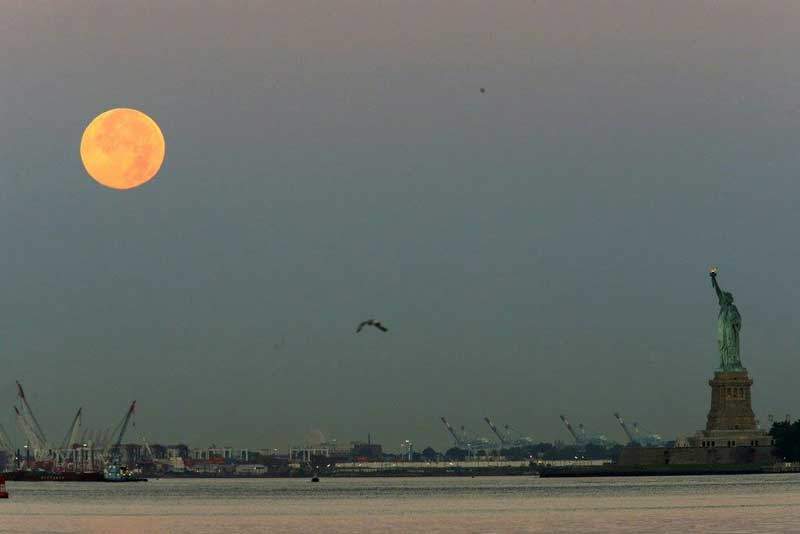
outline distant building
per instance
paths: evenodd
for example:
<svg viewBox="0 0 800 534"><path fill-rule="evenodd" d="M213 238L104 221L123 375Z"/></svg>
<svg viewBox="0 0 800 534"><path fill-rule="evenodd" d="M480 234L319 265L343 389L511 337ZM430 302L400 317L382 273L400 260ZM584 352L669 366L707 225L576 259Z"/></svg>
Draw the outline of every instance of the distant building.
<svg viewBox="0 0 800 534"><path fill-rule="evenodd" d="M352 442L351 454L352 458L357 461L379 461L383 459L383 454L382 445L374 443L356 442Z"/></svg>
<svg viewBox="0 0 800 534"><path fill-rule="evenodd" d="M189 452L189 457L194 460L207 460L216 458L220 458L227 462L233 463L236 462L249 462L254 454L248 449L240 449L229 447L217 447L213 445L211 447L205 448L192 448Z"/></svg>
<svg viewBox="0 0 800 534"><path fill-rule="evenodd" d="M184 459L190 457L190 448L184 444L170 445L152 444L150 447L154 459L162 459L164 460L176 458L180 458Z"/></svg>
<svg viewBox="0 0 800 534"><path fill-rule="evenodd" d="M683 436L678 436L680 437L677 437L674 443L674 448L687 448L692 446L691 443L688 438L687 438Z"/></svg>
<svg viewBox="0 0 800 534"><path fill-rule="evenodd" d="M352 450L338 448L335 443L324 443L317 445L295 446L289 448L289 463L308 463L317 458L325 458L329 460L329 463L346 462L352 460Z"/></svg>

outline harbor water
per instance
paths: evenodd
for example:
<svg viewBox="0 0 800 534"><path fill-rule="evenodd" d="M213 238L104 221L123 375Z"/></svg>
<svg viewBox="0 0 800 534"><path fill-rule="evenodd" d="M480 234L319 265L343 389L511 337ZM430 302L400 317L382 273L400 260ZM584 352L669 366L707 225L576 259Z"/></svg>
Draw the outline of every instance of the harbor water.
<svg viewBox="0 0 800 534"><path fill-rule="evenodd" d="M535 477L420 478L375 478L323 479L317 484L305 479L158 479L143 483L118 484L57 482L8 482L10 499L0 503L0 530L4 533L88 533L167 532L175 533L262 532L651 532L791 532L800 529L800 474L772 475L566 479L542 479Z"/></svg>

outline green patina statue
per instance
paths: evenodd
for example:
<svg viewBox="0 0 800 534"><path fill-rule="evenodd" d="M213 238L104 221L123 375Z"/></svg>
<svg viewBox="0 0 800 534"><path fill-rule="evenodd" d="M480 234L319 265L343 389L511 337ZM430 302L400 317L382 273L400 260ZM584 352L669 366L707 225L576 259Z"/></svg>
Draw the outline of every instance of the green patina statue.
<svg viewBox="0 0 800 534"><path fill-rule="evenodd" d="M717 335L718 346L721 360L720 365L720 371L738 371L743 369L740 358L740 344L741 316L733 301L733 295L729 292L721 290L716 280L717 268L712 268L710 272L712 283L718 297L720 309L718 317Z"/></svg>

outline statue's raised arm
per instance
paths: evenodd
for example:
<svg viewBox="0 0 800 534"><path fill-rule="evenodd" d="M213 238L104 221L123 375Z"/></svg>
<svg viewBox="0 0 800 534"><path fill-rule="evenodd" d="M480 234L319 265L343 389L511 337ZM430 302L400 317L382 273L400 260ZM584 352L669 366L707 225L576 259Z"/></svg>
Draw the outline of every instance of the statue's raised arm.
<svg viewBox="0 0 800 534"><path fill-rule="evenodd" d="M724 294L717 282L716 278L717 274L717 268L712 268L709 273L712 282L712 286L715 290L718 297L719 303L722 306L724 302L723 295Z"/></svg>

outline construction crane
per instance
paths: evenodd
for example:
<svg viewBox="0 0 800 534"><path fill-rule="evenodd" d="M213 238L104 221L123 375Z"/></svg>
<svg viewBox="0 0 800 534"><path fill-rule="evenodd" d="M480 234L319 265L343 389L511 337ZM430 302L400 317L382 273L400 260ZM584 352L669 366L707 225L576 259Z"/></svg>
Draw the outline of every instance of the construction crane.
<svg viewBox="0 0 800 534"><path fill-rule="evenodd" d="M561 415L560 418L575 441L576 445L581 448L591 445L607 448L614 444L604 435L593 433L587 433L587 432L583 424L578 424L578 431L576 432L565 416Z"/></svg>
<svg viewBox="0 0 800 534"><path fill-rule="evenodd" d="M0 450L10 451L13 452L14 448L13 444L10 438L2 424L0 424Z"/></svg>
<svg viewBox="0 0 800 534"><path fill-rule="evenodd" d="M618 412L614 412L614 416L622 428L630 443L639 443L632 434Z"/></svg>
<svg viewBox="0 0 800 534"><path fill-rule="evenodd" d="M40 451L44 448L35 432L30 425L29 421L24 417L18 408L14 406L17 428L25 435L27 443L26 447L29 447L34 456L38 455Z"/></svg>
<svg viewBox="0 0 800 534"><path fill-rule="evenodd" d="M604 435L592 432L587 432L583 424L579 424L579 428L582 439L585 444L589 444L601 447L608 448L614 445L614 442L610 440Z"/></svg>
<svg viewBox="0 0 800 534"><path fill-rule="evenodd" d="M142 433L142 440L146 455L149 457L151 462L155 462L155 456L145 436Z"/></svg>
<svg viewBox="0 0 800 534"><path fill-rule="evenodd" d="M460 428L463 439L468 449L474 451L484 450L485 451L489 451L497 449L497 444L488 439L469 433L467 431L463 425Z"/></svg>
<svg viewBox="0 0 800 534"><path fill-rule="evenodd" d="M492 431L498 438L502 447L522 447L529 446L534 444L534 440L531 438L523 436L509 425L507 424L503 426L503 431L501 432L487 416L483 419L489 426Z"/></svg>
<svg viewBox="0 0 800 534"><path fill-rule="evenodd" d="M579 441L585 446L588 441L587 437L587 433L583 423L578 423L578 429Z"/></svg>
<svg viewBox="0 0 800 534"><path fill-rule="evenodd" d="M42 451L48 449L48 443L46 437L42 428L35 416L28 402L23 389L19 381L16 382L18 393L18 397L21 403L22 411L17 410L17 414L26 422L26 425L35 437L35 447Z"/></svg>
<svg viewBox="0 0 800 534"><path fill-rule="evenodd" d="M502 447L511 446L512 444L507 438L507 437L501 433L488 417L484 417L484 420L488 425L492 431L498 438Z"/></svg>
<svg viewBox="0 0 800 534"><path fill-rule="evenodd" d="M442 421L446 428L453 438L456 446L459 447L466 447L466 444L463 438L457 434L453 428L447 421L444 417L440 417L441 421Z"/></svg>
<svg viewBox="0 0 800 534"><path fill-rule="evenodd" d="M29 451L36 450L36 445L37 439L34 433L29 428L26 421L22 416L17 407L18 406L13 406L15 413L15 420L18 430L24 434L27 443L23 446L26 448L26 455L25 460L29 460L28 453Z"/></svg>
<svg viewBox="0 0 800 534"><path fill-rule="evenodd" d="M568 431L575 441L576 445L580 445L582 441L581 437L576 433L572 426L569 422L564 415L560 415L560 418L566 427Z"/></svg>
<svg viewBox="0 0 800 534"><path fill-rule="evenodd" d="M622 427L630 442L645 447L656 447L664 445L664 440L660 435L653 433L643 432L636 421L633 424L633 431L630 431L618 413L615 413L614 415Z"/></svg>
<svg viewBox="0 0 800 534"><path fill-rule="evenodd" d="M484 450L488 451L496 449L496 444L486 439L468 434L464 426L460 426L460 431L456 431L443 416L441 420L454 440L455 446L467 450L470 455L475 451Z"/></svg>
<svg viewBox="0 0 800 534"><path fill-rule="evenodd" d="M641 429L637 422L633 422L634 435L638 443L645 447L658 447L664 445L664 440L661 435L645 431Z"/></svg>
<svg viewBox="0 0 800 534"><path fill-rule="evenodd" d="M114 434L116 434L117 438L112 446L106 449L106 453L110 453L112 464L118 464L120 457L120 448L126 431L133 415L135 411L136 401L133 401L131 404L122 421L115 429Z"/></svg>
<svg viewBox="0 0 800 534"><path fill-rule="evenodd" d="M79 408L68 429L60 448L54 452L56 462L63 465L76 457L74 448L77 442L78 434L80 430L82 415L82 408Z"/></svg>
<svg viewBox="0 0 800 534"><path fill-rule="evenodd" d="M71 448L78 443L82 420L82 408L79 408L65 436L61 449L66 450Z"/></svg>
<svg viewBox="0 0 800 534"><path fill-rule="evenodd" d="M529 446L535 444L535 440L528 436L524 436L514 428L507 424L503 426L505 436L507 441L513 445L519 447Z"/></svg>

